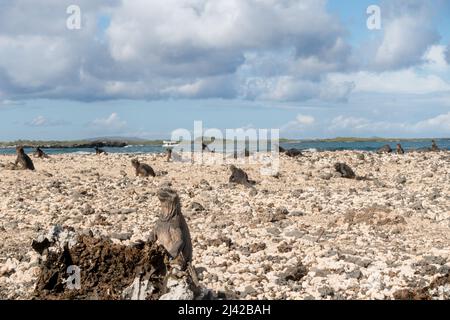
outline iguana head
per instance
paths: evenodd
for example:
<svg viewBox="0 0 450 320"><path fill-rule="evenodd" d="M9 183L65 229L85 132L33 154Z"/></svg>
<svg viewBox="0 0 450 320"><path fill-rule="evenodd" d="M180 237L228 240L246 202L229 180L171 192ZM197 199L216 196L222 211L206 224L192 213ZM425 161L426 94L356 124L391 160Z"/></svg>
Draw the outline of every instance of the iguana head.
<svg viewBox="0 0 450 320"><path fill-rule="evenodd" d="M181 212L181 209L179 197L176 192L172 189L167 187L162 187L158 192L158 197L161 203L161 212L160 216L161 220L165 221L169 220L176 215Z"/></svg>
<svg viewBox="0 0 450 320"><path fill-rule="evenodd" d="M139 162L137 159L132 159L131 162L132 166L136 168L138 167L140 163Z"/></svg>

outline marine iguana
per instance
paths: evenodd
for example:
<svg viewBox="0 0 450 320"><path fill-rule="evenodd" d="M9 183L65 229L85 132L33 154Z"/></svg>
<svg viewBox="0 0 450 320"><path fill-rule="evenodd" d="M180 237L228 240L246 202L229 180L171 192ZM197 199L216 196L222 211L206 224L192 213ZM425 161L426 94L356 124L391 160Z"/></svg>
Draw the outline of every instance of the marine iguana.
<svg viewBox="0 0 450 320"><path fill-rule="evenodd" d="M174 190L169 187L162 187L158 192L158 197L161 203L161 211L159 218L151 235L153 241L157 240L167 251L173 260L171 260L183 270L187 270L190 274L194 282L198 287L198 278L195 270L192 265L192 244L191 237L188 226L181 211L181 206L179 196Z"/></svg>
<svg viewBox="0 0 450 320"><path fill-rule="evenodd" d="M232 166L231 164L230 169L232 173L230 177L229 178L229 182L232 183L241 184L247 187L251 187L255 188L253 186L255 183L255 181L251 180L248 179L248 177L247 173L233 165Z"/></svg>
<svg viewBox="0 0 450 320"><path fill-rule="evenodd" d="M155 177L156 175L154 171L151 166L147 165L148 164L141 163L136 159L134 159L130 161L132 165L135 169L136 176L141 176L146 177L150 176Z"/></svg>
<svg viewBox="0 0 450 320"><path fill-rule="evenodd" d="M16 167L19 163L20 167L17 168L20 169L25 170L27 169L31 170L35 170L35 168L33 162L29 156L25 153L23 147L21 146L17 146L16 148L17 158L15 162L15 165Z"/></svg>

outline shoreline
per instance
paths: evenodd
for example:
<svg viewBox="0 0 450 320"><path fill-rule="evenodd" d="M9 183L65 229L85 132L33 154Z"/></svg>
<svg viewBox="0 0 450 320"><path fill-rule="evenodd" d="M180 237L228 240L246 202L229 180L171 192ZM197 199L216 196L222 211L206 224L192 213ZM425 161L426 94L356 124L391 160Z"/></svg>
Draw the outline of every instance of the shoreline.
<svg viewBox="0 0 450 320"><path fill-rule="evenodd" d="M303 152L313 151L317 152L330 151L357 151L374 152L388 144L395 153L395 145L400 141L380 141L376 142L368 141L330 141L322 140L318 141L306 140L299 142L285 140L276 144L287 150L292 148L301 150ZM50 146L41 146L42 150L49 154L72 154L81 153L86 154L94 152L95 147L98 146L109 153L153 154L158 153L166 153L166 148L161 144L121 144L116 142L109 144L97 144L65 146L62 147L58 145ZM250 143L239 142L236 144L228 142L221 143L217 143L208 145L217 153L231 153L235 151L240 152L247 148L251 153L258 152L262 152L257 150L258 146L270 152L270 144L250 142ZM425 152L430 151L431 140L427 139L416 139L412 140L406 140L399 142L406 152ZM441 151L450 150L450 139L438 139L436 142ZM15 154L15 146L10 145L8 146L0 146L0 154ZM36 147L24 145L27 153L33 153ZM179 148L189 150L193 145L180 144ZM196 146L200 149L200 144Z"/></svg>
<svg viewBox="0 0 450 320"><path fill-rule="evenodd" d="M26 140L19 140L6 142L4 141L0 141L0 148L15 148L15 146L20 145L29 148L39 147L44 148L62 149L67 148L84 148L105 147L114 147L121 148L129 146L158 146L163 144L163 140L133 140L121 139L113 140L105 139L89 140L78 140L54 141L50 140L46 141ZM362 143L366 142L385 143L389 142L393 143L402 142L425 142L433 140L440 141L450 141L450 138L369 138L347 137L337 137L335 138L307 139L294 139L280 138L279 143L289 144L298 143L328 143L332 142L341 143ZM230 140L225 140L222 142L226 144L233 142ZM254 143L256 141L249 141Z"/></svg>

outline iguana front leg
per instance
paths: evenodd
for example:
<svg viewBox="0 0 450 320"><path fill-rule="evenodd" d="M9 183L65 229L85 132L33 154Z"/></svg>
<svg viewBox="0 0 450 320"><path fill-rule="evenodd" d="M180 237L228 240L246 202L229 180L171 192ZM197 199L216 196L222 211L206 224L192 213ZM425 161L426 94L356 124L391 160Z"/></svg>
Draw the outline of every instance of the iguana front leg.
<svg viewBox="0 0 450 320"><path fill-rule="evenodd" d="M152 230L148 238L149 241L152 242L156 242L157 240L158 239L156 230L154 230L156 229Z"/></svg>
<svg viewBox="0 0 450 320"><path fill-rule="evenodd" d="M179 254L181 251L183 243L183 240L181 239L170 244L166 249L172 257L173 258L175 259Z"/></svg>

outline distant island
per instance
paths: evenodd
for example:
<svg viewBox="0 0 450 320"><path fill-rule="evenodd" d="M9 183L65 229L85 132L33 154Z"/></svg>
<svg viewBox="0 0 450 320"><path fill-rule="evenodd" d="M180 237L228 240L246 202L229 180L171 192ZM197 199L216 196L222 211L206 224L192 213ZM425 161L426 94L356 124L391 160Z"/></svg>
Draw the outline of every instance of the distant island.
<svg viewBox="0 0 450 320"><path fill-rule="evenodd" d="M161 140L151 140L129 139L124 138L124 139L96 138L97 139L92 139L69 141L58 141L54 140L50 141L32 140L18 140L10 142L0 142L0 147L2 148L13 147L19 145L23 146L26 148L36 148L34 147L49 148L61 149L68 148L76 148L115 147L119 148L124 147L130 145L160 145L164 142Z"/></svg>

